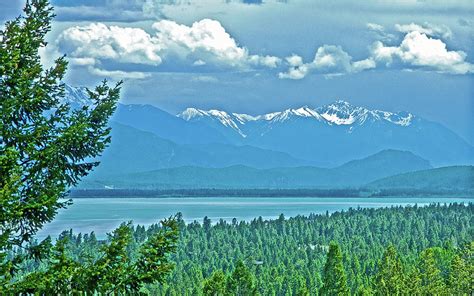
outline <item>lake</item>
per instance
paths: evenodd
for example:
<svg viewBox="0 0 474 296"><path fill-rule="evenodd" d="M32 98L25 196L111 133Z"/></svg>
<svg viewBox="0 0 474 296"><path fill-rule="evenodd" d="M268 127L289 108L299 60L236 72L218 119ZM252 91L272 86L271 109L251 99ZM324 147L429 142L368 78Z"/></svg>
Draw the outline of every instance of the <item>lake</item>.
<svg viewBox="0 0 474 296"><path fill-rule="evenodd" d="M474 198L418 197L351 198L297 197L286 198L282 197L211 197L199 197L185 198L77 198L73 200L74 204L68 208L60 211L53 222L46 225L38 235L39 239L48 235L56 236L64 230L72 229L76 232L86 233L94 231L99 238L103 238L109 232L118 226L121 222L132 220L135 224L148 225L159 222L163 218L168 217L180 211L186 222L201 221L205 215L215 222L222 218L229 221L235 218L239 220L249 220L261 216L265 219L275 219L282 213L287 217L299 215L308 215L312 213L322 213L340 211L360 207L366 208L370 207L374 208L416 204L420 206L427 205L431 203L474 202Z"/></svg>

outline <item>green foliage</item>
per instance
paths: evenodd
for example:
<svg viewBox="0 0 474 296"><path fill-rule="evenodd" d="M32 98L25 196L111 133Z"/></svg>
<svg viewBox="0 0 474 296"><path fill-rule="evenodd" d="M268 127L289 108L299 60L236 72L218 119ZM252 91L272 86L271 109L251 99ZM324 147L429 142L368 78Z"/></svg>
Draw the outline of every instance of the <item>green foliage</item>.
<svg viewBox="0 0 474 296"><path fill-rule="evenodd" d="M99 244L92 235L86 241L99 248L94 255L77 260L73 259L68 248L71 243L67 237L61 237L53 246L50 237L39 243L33 242L33 237L44 224L53 220L58 210L69 205L71 201L63 201L69 188L74 186L99 163L94 161L110 143L108 121L115 110L119 95L121 82L110 88L105 81L93 90L87 90L92 104L75 110L61 100L64 96L64 85L61 81L68 67L65 57L58 58L50 69L43 69L38 51L46 45L45 38L53 18L53 9L46 0L32 0L27 2L24 11L25 15L8 22L0 32L0 265L0 295L28 293L28 294L49 295L85 292L117 293L127 291L137 291L146 283L163 282L164 277L172 268L167 255L175 249L178 236L176 223L173 219L164 221L160 231L150 237L140 246L138 259L134 260L128 256L128 249L132 241L130 225L123 225L114 231L107 244ZM39 262L36 271L29 268Z"/></svg>
<svg viewBox="0 0 474 296"><path fill-rule="evenodd" d="M224 273L220 270L219 270L212 273L211 277L205 280L203 286L203 294L207 296L224 296L226 293L226 277Z"/></svg>
<svg viewBox="0 0 474 296"><path fill-rule="evenodd" d="M406 290L405 286L405 282L404 271L400 259L394 246L390 245L387 249L384 254L381 262L379 262L378 267L379 269L375 277L374 290L375 294L380 295L402 295Z"/></svg>
<svg viewBox="0 0 474 296"><path fill-rule="evenodd" d="M441 272L436 263L434 252L433 248L429 248L421 253L419 264L419 269L421 273L421 293L427 295L432 294L437 295L441 295L445 294L446 288L442 277Z"/></svg>
<svg viewBox="0 0 474 296"><path fill-rule="evenodd" d="M336 242L332 242L329 246L329 251L327 257L326 263L324 267L323 276L323 285L320 290L320 295L349 295L349 290L347 286L346 277L342 260L342 255L341 251L339 247Z"/></svg>
<svg viewBox="0 0 474 296"><path fill-rule="evenodd" d="M232 281L261 295L317 295L328 277L336 275L324 272L325 262L337 262L337 274L341 275L340 260L328 259L329 244L333 241L339 245L340 252L332 251L332 258L342 258L342 264L349 293L359 295L396 295L393 291L406 287L399 295L421 295L428 290L429 281L423 280L430 277L423 266L432 265L434 269L438 269L444 285L442 294L468 295L472 290L469 275L473 274L474 239L472 230L473 204L465 205L454 204L447 206L433 205L425 207L398 207L379 209L360 209L326 215L312 215L308 217L280 218L269 221L258 218L248 222L230 222L220 221L213 223L207 217L205 224L194 222L186 225L179 214L175 221L179 228L179 242L177 249L169 259L177 264L164 283L146 283L138 291L151 295L227 295ZM73 235L70 231L62 235L68 237L67 252L74 261L82 263L97 260L101 257L104 242L99 241L92 235ZM140 256L140 246L163 228L151 225L147 230L142 225L132 229L131 241L127 248L127 256L137 261ZM433 258L429 265L423 263L422 256L430 248ZM24 264L24 269L37 270L42 265ZM384 280L383 286L379 282L380 278ZM400 269L403 275L397 274Z"/></svg>
<svg viewBox="0 0 474 296"><path fill-rule="evenodd" d="M254 281L254 276L241 260L238 260L235 269L231 276L227 282L227 293L231 295L241 296L252 295L256 295L256 289Z"/></svg>
<svg viewBox="0 0 474 296"><path fill-rule="evenodd" d="M109 294L138 293L146 284L163 283L165 275L172 269L173 265L170 261L169 254L174 252L177 246L178 228L175 218L164 220L154 233L149 236L143 244L133 246L133 230L130 223L123 224L111 233L106 243L98 244L94 237L82 239L66 232L58 240L52 249L47 261L43 261L33 269L41 269L37 271L31 271L24 276L13 281L10 290L4 290L15 294L22 293L34 293L46 295L76 293L100 293L105 295ZM74 248L73 245L85 245L85 248L80 251ZM138 255L136 259L131 259L132 247ZM89 248L89 254L83 251ZM90 256L92 251L97 256Z"/></svg>

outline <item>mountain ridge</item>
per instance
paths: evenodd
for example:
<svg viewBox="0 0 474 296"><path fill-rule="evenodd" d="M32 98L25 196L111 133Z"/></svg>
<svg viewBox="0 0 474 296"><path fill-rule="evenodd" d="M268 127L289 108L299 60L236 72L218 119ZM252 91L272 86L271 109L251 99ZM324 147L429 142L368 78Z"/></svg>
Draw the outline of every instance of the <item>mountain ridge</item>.
<svg viewBox="0 0 474 296"><path fill-rule="evenodd" d="M168 189L207 188L254 189L263 188L272 189L305 188L342 188L360 186L372 181L395 174L431 168L427 161L409 152L390 150L386 150L362 159L355 160L350 163L334 168L322 168L311 166L264 168L256 168L238 164L230 166L217 168L192 166L189 165L114 176L105 176L101 178L88 178L87 182L82 184L82 189L102 187L104 183L113 188ZM392 166L383 166L384 163L390 163Z"/></svg>
<svg viewBox="0 0 474 296"><path fill-rule="evenodd" d="M393 112L377 110L354 106L340 99L334 103L316 108L304 107L254 116L246 114L225 112L220 110L204 111L196 109L187 109L187 112L173 115L154 106L133 104L127 105L119 104L113 118L117 122L144 131L151 132L164 139L170 140L178 144L193 145L217 145L250 146L261 149L285 153L296 159L300 159L319 167L334 167L355 159L374 154L381 150L390 149L410 151L429 161L436 166L474 164L474 147L452 131L438 123L429 121L408 112ZM85 88L66 87L66 96L72 104L86 104L84 97Z"/></svg>

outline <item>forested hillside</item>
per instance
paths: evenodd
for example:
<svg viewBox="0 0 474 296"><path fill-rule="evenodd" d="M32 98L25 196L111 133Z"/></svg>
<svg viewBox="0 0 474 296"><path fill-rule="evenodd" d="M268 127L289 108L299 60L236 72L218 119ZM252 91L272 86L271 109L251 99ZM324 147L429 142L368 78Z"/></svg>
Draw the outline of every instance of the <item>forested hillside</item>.
<svg viewBox="0 0 474 296"><path fill-rule="evenodd" d="M426 207L401 207L378 209L355 209L330 215L315 215L286 219L282 216L277 220L265 221L260 218L249 222L237 222L211 221L205 217L202 223L197 222L187 225L178 217L180 236L178 249L173 258L176 266L163 285L150 285L141 291L154 295L255 295L305 295L330 294L327 289L334 289L334 285L341 285L342 294L351 293L388 295L398 291L402 294L469 294L469 276L473 271L473 246L474 205L453 204L449 206L433 205ZM62 235L71 238L68 246L71 254L79 259L97 256L102 242L96 240L94 235L77 236L67 232ZM128 247L133 256L137 247L160 228L152 226L147 229L138 225L133 232L133 240Z"/></svg>

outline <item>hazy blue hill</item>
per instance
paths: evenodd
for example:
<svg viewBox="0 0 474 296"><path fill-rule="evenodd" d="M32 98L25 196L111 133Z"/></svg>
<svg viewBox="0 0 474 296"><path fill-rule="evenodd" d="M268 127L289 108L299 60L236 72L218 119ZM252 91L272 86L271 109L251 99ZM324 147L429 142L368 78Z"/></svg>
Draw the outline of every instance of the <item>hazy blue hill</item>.
<svg viewBox="0 0 474 296"><path fill-rule="evenodd" d="M112 142L101 158L101 164L92 175L96 176L113 175L147 171L165 168L183 166L224 167L239 164L260 168L303 165L308 162L301 161L281 152L276 152L249 146L237 146L221 144L181 145L169 140L164 139L150 132L142 131L132 127L115 122L111 122L111 128Z"/></svg>
<svg viewBox="0 0 474 296"><path fill-rule="evenodd" d="M188 144L223 143L229 143L229 140L215 129L210 127L205 124L197 122L188 122L151 105L140 105L136 104L128 105L119 104L117 109L113 117L114 121L145 131L151 132L165 139L171 140L177 143Z"/></svg>
<svg viewBox="0 0 474 296"><path fill-rule="evenodd" d="M380 189L403 189L407 188L426 189L460 190L474 190L474 166L452 166L446 167L425 170L401 174L377 180L368 184L366 187Z"/></svg>
<svg viewBox="0 0 474 296"><path fill-rule="evenodd" d="M84 183L82 187L98 188L104 184L118 188L134 188L149 189L172 188L233 188L237 189L264 188L284 189L293 188L321 188L358 186L393 174L430 168L429 162L408 152L390 150L381 152L369 157L351 162L339 167L330 169L307 166L264 169L258 169L241 165L219 168L209 168L194 166L187 166L162 169L139 173L127 174L91 179L95 182Z"/></svg>
<svg viewBox="0 0 474 296"><path fill-rule="evenodd" d="M392 149L410 151L428 160L434 165L472 164L474 160L474 148L452 131L439 124L420 119L414 119L411 125L407 126L394 125L383 121L366 122L350 131L347 126L329 126L307 118L293 118L295 119L275 123L264 133L250 134L246 140L250 145L275 150L286 152L296 157L314 161L323 166L339 164L387 149Z"/></svg>
<svg viewBox="0 0 474 296"><path fill-rule="evenodd" d="M408 151L403 151L390 149L388 150L384 150L364 158L351 161L338 167L337 171L341 174L349 178L356 172L362 172L367 179L373 179L383 175L390 176L404 172L422 170L432 168L432 167L428 161Z"/></svg>

